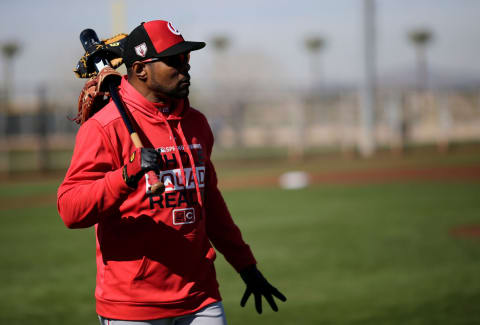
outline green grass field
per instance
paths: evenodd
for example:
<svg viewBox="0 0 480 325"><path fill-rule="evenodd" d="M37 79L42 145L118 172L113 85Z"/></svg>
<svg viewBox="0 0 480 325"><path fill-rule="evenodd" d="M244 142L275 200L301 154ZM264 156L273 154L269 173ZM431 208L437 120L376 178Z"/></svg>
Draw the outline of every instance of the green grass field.
<svg viewBox="0 0 480 325"><path fill-rule="evenodd" d="M271 187L224 190L224 196L237 222L254 251L264 275L288 297L288 301L279 305L280 310L277 314L264 307L265 311L260 317L254 310L253 301L249 301L247 308L240 308L239 303L244 286L239 277L221 256L216 260L217 270L229 325L252 324L480 324L480 237L456 237L451 235L451 228L466 225L480 225L480 182L409 181L389 184L317 185L301 190L287 191ZM95 278L94 245L94 229L67 230L56 212L55 194L60 178L49 178L32 181L4 182L0 185L0 324L97 324L93 294ZM228 164L219 163L219 175L227 177L233 174L244 176L257 171L249 163L242 169L236 165L235 170L228 170ZM454 159L447 155L442 159L430 157L439 164L479 163L478 157ZM343 168L341 162L331 165ZM363 168L360 161L355 168ZM328 169L318 165L323 172Z"/></svg>

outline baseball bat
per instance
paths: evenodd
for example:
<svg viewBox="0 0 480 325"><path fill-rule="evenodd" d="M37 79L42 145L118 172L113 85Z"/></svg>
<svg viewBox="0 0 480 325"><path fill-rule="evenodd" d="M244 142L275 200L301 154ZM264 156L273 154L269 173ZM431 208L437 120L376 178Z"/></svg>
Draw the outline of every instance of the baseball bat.
<svg viewBox="0 0 480 325"><path fill-rule="evenodd" d="M107 79L105 81L107 84L112 98L118 111L120 114L130 136L130 137L136 148L142 148L144 147L138 134L134 129L132 121L128 115L124 104L118 93L117 85L113 82ZM158 178L154 171L148 171L147 192L147 194L159 194L164 191L165 188L163 183ZM85 29L80 34L80 40L86 52L90 48L100 43L100 42L95 31L91 29ZM97 54L92 57L93 63L98 73L105 67L110 65L107 59Z"/></svg>

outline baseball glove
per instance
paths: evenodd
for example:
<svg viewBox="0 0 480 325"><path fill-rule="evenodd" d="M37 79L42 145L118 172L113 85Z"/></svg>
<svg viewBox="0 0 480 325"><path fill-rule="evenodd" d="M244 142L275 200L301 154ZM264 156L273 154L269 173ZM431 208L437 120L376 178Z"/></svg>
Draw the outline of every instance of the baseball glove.
<svg viewBox="0 0 480 325"><path fill-rule="evenodd" d="M92 58L96 54L102 52L102 57L106 58L114 69L120 66L123 62L122 58L123 48L123 43L128 35L126 34L119 34L112 37L101 41L99 44L94 45L88 49L85 53L80 59L76 67L73 71L78 78L91 78L97 74Z"/></svg>
<svg viewBox="0 0 480 325"><path fill-rule="evenodd" d="M78 124L82 124L107 104L110 99L110 94L108 91L108 83L112 82L117 86L119 85L122 77L116 70L108 66L101 70L98 74L90 78L85 84L78 98L78 113L76 117L71 120L75 121Z"/></svg>

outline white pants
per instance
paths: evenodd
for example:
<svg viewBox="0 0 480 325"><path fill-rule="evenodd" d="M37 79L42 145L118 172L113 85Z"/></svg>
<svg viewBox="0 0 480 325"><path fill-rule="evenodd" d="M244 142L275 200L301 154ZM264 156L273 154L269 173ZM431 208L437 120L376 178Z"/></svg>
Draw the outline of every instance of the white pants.
<svg viewBox="0 0 480 325"><path fill-rule="evenodd" d="M109 319L99 316L100 324L103 325L227 325L223 306L222 302L218 302L209 305L194 313L186 315L171 318L167 318L143 321L137 321L121 320Z"/></svg>

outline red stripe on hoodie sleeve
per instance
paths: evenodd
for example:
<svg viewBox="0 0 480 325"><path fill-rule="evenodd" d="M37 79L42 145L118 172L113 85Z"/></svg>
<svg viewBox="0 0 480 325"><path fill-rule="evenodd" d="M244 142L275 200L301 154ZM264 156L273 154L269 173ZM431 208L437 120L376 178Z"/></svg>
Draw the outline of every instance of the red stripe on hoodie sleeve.
<svg viewBox="0 0 480 325"><path fill-rule="evenodd" d="M94 118L82 125L77 134L75 147L70 166L64 180L58 189L57 198L57 207L60 215L66 226L70 228L84 228L92 226L98 222L100 216L108 215L109 211L119 206L132 190L124 182L122 176L122 169L117 162L112 161L114 156L112 146L101 126Z"/></svg>

